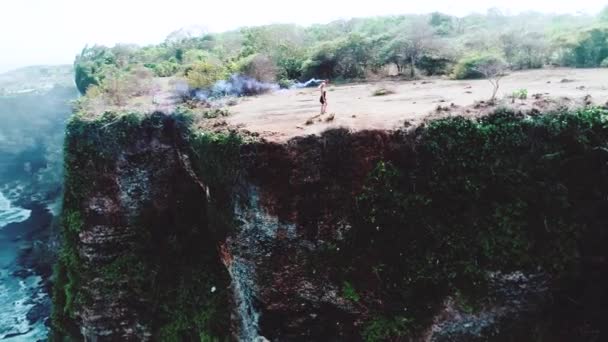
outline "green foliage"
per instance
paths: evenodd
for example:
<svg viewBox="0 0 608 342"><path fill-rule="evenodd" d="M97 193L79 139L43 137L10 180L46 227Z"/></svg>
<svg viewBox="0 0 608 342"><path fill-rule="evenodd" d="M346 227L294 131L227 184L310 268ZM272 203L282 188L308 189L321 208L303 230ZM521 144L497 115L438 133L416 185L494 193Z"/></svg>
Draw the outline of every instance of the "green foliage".
<svg viewBox="0 0 608 342"><path fill-rule="evenodd" d="M211 62L205 61L200 61L202 62L197 62L185 69L185 75L189 86L196 89L202 89L211 87L214 83L221 79L225 76L225 71L222 66Z"/></svg>
<svg viewBox="0 0 608 342"><path fill-rule="evenodd" d="M453 33L454 28L454 24L455 18L449 15L444 14L437 12L432 13L429 21L430 25L434 27L437 31L439 35L445 36Z"/></svg>
<svg viewBox="0 0 608 342"><path fill-rule="evenodd" d="M177 129L187 137L192 119L190 114L182 111L169 117L157 114L144 117L134 113L109 113L90 121L83 115L75 115L68 123L66 145L66 187L63 210L63 245L55 271L53 293L54 302L52 320L57 338L68 336L78 339L79 333L74 324L75 314L88 300L83 285L95 279L104 279L99 285L103 295L110 296L122 293L147 303L149 316L141 316L151 327L155 336L164 336L170 340L199 339L212 341L221 340L227 336L228 313L226 309L228 274L217 256L215 233L206 231L206 223L201 221L200 209L203 205L200 192L191 187L179 192L172 223L168 225L160 218L157 210L144 208L128 227L137 237L117 257L94 269L85 260L81 260L79 250L81 230L85 228L83 224L84 200L100 189L105 189L101 175L113 171L119 154L140 139L141 132L156 134L170 128ZM143 163L153 163L153 160L137 159ZM210 292L211 287L217 287L218 291Z"/></svg>
<svg viewBox="0 0 608 342"><path fill-rule="evenodd" d="M190 139L194 162L197 167L197 172L201 178L206 180L211 194L211 199L209 203L210 210L209 225L215 232L221 236L232 230L234 224L231 210L233 201L231 194L232 189L235 184L240 162L240 148L244 141L240 136L234 133L226 134L222 133L200 132L194 132Z"/></svg>
<svg viewBox="0 0 608 342"><path fill-rule="evenodd" d="M608 29L593 29L583 33L571 50L573 66L580 67L598 67L608 56Z"/></svg>
<svg viewBox="0 0 608 342"><path fill-rule="evenodd" d="M278 82L279 87L282 89L289 89L295 85L295 83L293 80L287 79L280 79Z"/></svg>
<svg viewBox="0 0 608 342"><path fill-rule="evenodd" d="M401 316L397 316L392 318L378 317L370 321L365 327L363 331L363 337L365 342L378 342L407 337L411 332L410 328L411 320Z"/></svg>
<svg viewBox="0 0 608 342"><path fill-rule="evenodd" d="M203 113L203 117L209 119L221 117L225 117L230 115L230 112L226 109L216 108L214 109L210 109L206 111Z"/></svg>
<svg viewBox="0 0 608 342"><path fill-rule="evenodd" d="M265 55L261 54L252 54L240 60L238 64L238 68L241 73L246 75L252 78L265 82L273 82L276 80L277 72L278 72L277 67L275 63L272 59Z"/></svg>
<svg viewBox="0 0 608 342"><path fill-rule="evenodd" d="M75 81L77 87L81 94L85 94L88 88L93 85L99 85L105 76L104 74L105 70L108 66L117 66L115 57L110 49L102 46L95 46L91 47L85 47L74 63Z"/></svg>
<svg viewBox="0 0 608 342"><path fill-rule="evenodd" d="M604 14L595 18L584 15L545 15L537 13L526 13L510 16L491 10L487 15L476 14L460 18L437 12L426 15L394 16L340 20L324 25L306 27L284 24L249 27L223 33L194 35L184 30L173 32L164 43L154 46L138 47L130 45L121 45L111 48L99 46L85 48L75 63L75 78L78 88L83 94L93 85L99 86L114 67L123 72L127 71L134 65L144 65L159 77L186 76L195 87L206 87L213 81L242 71L262 81L274 82L278 79L305 80L315 77L347 80L363 78L371 74L380 74L390 71L384 66L395 65L400 76L409 66L409 76L413 78L418 69L429 75L450 74L452 65L457 64L453 77L459 79L481 78L474 68L478 60L490 55L505 60L513 70L539 68L547 64L582 67L597 67L608 55ZM532 22L536 25L521 29L524 22Z"/></svg>
<svg viewBox="0 0 608 342"><path fill-rule="evenodd" d="M168 61L163 61L159 63L148 63L143 65L152 70L157 77L167 77L172 76L178 73L181 68L180 64L174 62Z"/></svg>
<svg viewBox="0 0 608 342"><path fill-rule="evenodd" d="M512 98L515 99L526 100L528 97L528 90L526 89L518 89L512 93Z"/></svg>
<svg viewBox="0 0 608 342"><path fill-rule="evenodd" d="M500 35L499 42L505 59L514 70L542 68L547 62L549 58L548 46L542 33L536 32L522 32L518 30L517 30Z"/></svg>
<svg viewBox="0 0 608 342"><path fill-rule="evenodd" d="M500 60L500 57L490 54L485 54L483 55L475 55L466 57L460 60L455 66L451 76L454 79L462 80L467 79L475 79L484 78L484 76L480 69L483 65L486 65L495 61Z"/></svg>
<svg viewBox="0 0 608 342"><path fill-rule="evenodd" d="M328 78L332 77L336 74L335 70L338 62L336 54L337 50L337 44L332 42L326 42L328 43L323 43L316 47L311 55L307 60L303 62L302 69L302 73L305 78L313 77Z"/></svg>
<svg viewBox="0 0 608 342"><path fill-rule="evenodd" d="M420 58L417 64L417 66L420 70L424 71L426 75L430 76L435 75L441 75L446 74L452 61L448 58L442 57L438 57L431 55L425 55Z"/></svg>
<svg viewBox="0 0 608 342"><path fill-rule="evenodd" d="M343 284L342 293L344 297L345 298L351 301L358 302L360 299L360 297L351 283L347 281L344 281Z"/></svg>
<svg viewBox="0 0 608 342"><path fill-rule="evenodd" d="M433 121L418 133L414 165L403 160L381 161L370 175L356 203L356 221L345 249L349 247L356 264L369 263L370 256L376 258L369 272L378 278L379 284L368 291L388 294L390 301L406 306L414 327L425 326L438 304L437 300L458 290L473 293L484 291L488 271L545 271L557 279L564 279L581 272L581 236L588 233L599 234L603 223L597 222L597 217L608 205L601 194L608 190L608 183L600 181L608 171L605 163L608 159L603 147L608 139L608 114L606 110L593 108L576 112L527 117L503 111L478 120L471 120L457 117ZM381 315L396 316L401 313L386 307Z"/></svg>
<svg viewBox="0 0 608 342"><path fill-rule="evenodd" d="M381 87L376 89L372 92L372 96L384 96L396 93L394 91L394 90L384 87Z"/></svg>

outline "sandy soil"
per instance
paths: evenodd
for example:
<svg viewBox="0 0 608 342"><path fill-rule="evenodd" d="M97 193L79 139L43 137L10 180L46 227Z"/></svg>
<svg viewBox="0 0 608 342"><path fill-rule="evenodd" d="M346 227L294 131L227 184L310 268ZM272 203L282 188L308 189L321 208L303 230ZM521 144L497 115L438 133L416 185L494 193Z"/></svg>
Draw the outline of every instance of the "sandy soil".
<svg viewBox="0 0 608 342"><path fill-rule="evenodd" d="M320 109L318 89L309 89L287 90L255 97L245 98L236 105L230 108L232 115L226 119L227 123L257 133L270 140L281 141L300 135L317 134L329 128L344 127L355 130L370 129L393 129L403 126L406 121L410 124L415 124L439 112L443 115L478 115L489 108L475 104L479 101L488 99L491 95L491 87L487 80L456 81L443 79L430 79L426 80L395 82L391 81L337 86L330 86L327 94L329 105L327 114L315 119L313 124L305 124L309 119L317 115ZM503 100L501 104L527 110L537 107L543 107L550 99L554 103L560 102L570 106L587 101L603 105L608 99L608 69L546 69L532 71L514 72L502 79L498 98ZM513 105L509 97L515 91L522 88L527 89L530 98L526 101L517 100ZM372 96L373 91L381 87L386 87L394 91L394 95ZM332 114L336 115L332 121L325 121ZM444 111L437 111L438 106L444 107Z"/></svg>

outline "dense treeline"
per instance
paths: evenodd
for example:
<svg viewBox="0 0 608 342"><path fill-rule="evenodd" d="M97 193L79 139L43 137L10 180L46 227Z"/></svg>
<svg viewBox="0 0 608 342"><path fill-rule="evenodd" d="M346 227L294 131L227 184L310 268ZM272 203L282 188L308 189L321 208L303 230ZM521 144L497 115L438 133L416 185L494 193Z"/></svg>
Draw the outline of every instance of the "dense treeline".
<svg viewBox="0 0 608 342"><path fill-rule="evenodd" d="M184 30L174 32L161 44L152 46L118 45L112 48L97 46L85 48L75 61L76 84L83 94L92 86L101 92L133 94L141 90L147 78L175 76L184 77L192 88L204 88L234 73L241 73L265 82L278 82L283 86L289 86L291 82L315 77L337 79L359 79L385 76L448 75L454 78L469 78L481 76L475 71L478 64L488 60L500 60L513 70L540 68L545 66L592 67L608 66L608 8L597 16L581 15L548 15L531 12L508 17L497 10L489 10L486 15L474 14L463 17L456 17L440 13L352 19L307 27L285 24L243 28L235 31L220 33L191 34Z"/></svg>

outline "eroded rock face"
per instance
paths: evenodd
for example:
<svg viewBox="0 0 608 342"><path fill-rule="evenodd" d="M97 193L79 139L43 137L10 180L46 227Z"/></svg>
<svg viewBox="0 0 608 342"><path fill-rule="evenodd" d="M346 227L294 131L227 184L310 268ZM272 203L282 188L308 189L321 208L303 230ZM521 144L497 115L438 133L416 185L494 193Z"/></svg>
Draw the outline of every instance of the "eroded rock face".
<svg viewBox="0 0 608 342"><path fill-rule="evenodd" d="M367 318L367 310L364 306L345 298L342 293L342 284L332 277L332 261L322 259L322 252L337 243L350 228L353 197L359 191L368 173L383 156L392 152L394 136L380 132L364 132L353 134L345 130L336 130L318 137L296 139L285 145L264 144L245 146L243 151L244 171L236 191L235 217L240 224L235 235L229 237L230 252L253 264L256 289L253 302L258 311L259 334L265 338L274 341L297 340L360 340L361 326Z"/></svg>
<svg viewBox="0 0 608 342"><path fill-rule="evenodd" d="M109 279L101 271L126 250L133 248L134 243L139 239L138 230L132 228L144 210L166 211L171 205L170 201L176 198L175 179L183 174L177 159L175 141L164 135L161 130L140 137L130 146L117 152L116 161L112 169L102 170L93 177L100 181L90 188L83 212L83 228L79 235L80 240L79 249L83 268L91 272L91 276L82 287L82 295L88 302L76 313L82 335L88 340L120 339L125 340L149 340L151 336L150 328L143 323L142 312L133 308L147 305L141 299L134 296L128 289L128 279ZM108 288L124 289L109 293Z"/></svg>
<svg viewBox="0 0 608 342"><path fill-rule="evenodd" d="M362 226L360 195L366 190L392 192L392 188L368 187L370 177L381 161L390 162L403 176L404 187L394 201L399 205L386 215L396 215L398 234L429 235L433 232L424 221L407 233L399 230L411 218L397 216L410 203L403 199L422 185L434 196L425 203L453 193L430 181L416 183L416 178L434 173L433 166L451 168L451 160L441 165L424 160L455 146L452 157L463 172L471 172L472 201L482 196L468 162L470 148L466 139L459 151L462 127L445 129L457 137L437 141L438 149L426 156L417 151L420 135L414 132L403 132L330 130L318 136L295 138L283 144L257 140L226 150L225 136L213 137L204 145L188 142L170 117L162 116L161 125L138 129L131 142L115 152L104 165L86 164L92 180L79 207L83 223L75 242L83 271L73 321L87 340L194 340L215 337L245 341L362 341L399 340L434 341L508 340L510 332L525 337L543 320L541 314L551 303L551 275L540 272L520 272L514 263L486 260L495 255L473 256L475 263L504 266L510 271L483 269L489 281L487 288L474 294L476 306L466 307L456 288L449 288L443 274L430 272L414 275L382 276L386 264L383 247L367 243L365 248L356 249L355 229ZM437 265L451 261L440 258L448 243L462 243L457 239L446 242L441 234L429 247L439 251L422 262ZM412 289L423 303L408 303L419 299L398 287L415 277L437 276L441 278ZM512 219L508 224L521 224L518 206L497 206L486 211ZM396 273L418 255L408 255L409 250L391 254ZM466 208L457 203L449 210L471 210L466 215L477 215L478 207ZM453 265L445 267L446 273L462 270ZM223 159L234 159L228 167L222 164ZM500 190L510 190L481 178ZM473 131L474 144L482 139ZM371 230L388 228L378 223ZM458 274L450 274L451 279L461 280ZM422 173L407 173L415 168ZM469 234L468 227L458 227Z"/></svg>

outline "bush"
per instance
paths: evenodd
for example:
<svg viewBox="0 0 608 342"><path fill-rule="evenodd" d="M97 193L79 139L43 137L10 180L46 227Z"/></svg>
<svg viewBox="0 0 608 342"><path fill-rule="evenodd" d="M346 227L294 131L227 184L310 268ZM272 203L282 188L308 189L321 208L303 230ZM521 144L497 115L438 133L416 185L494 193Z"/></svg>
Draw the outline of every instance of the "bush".
<svg viewBox="0 0 608 342"><path fill-rule="evenodd" d="M407 336L410 332L411 326L411 320L400 316L392 318L379 317L374 319L368 323L363 332L364 341L369 342L398 340L396 338Z"/></svg>
<svg viewBox="0 0 608 342"><path fill-rule="evenodd" d="M577 67L598 67L608 56L608 29L594 29L584 33L572 49L571 52L574 64Z"/></svg>
<svg viewBox="0 0 608 342"><path fill-rule="evenodd" d="M344 281L342 290L344 298L345 298L352 301L357 302L360 300L360 297L351 283L347 281Z"/></svg>
<svg viewBox="0 0 608 342"><path fill-rule="evenodd" d="M192 88L197 89L201 89L208 88L224 77L224 70L222 66L206 61L202 61L196 63L192 65L186 69L186 78L188 85Z"/></svg>
<svg viewBox="0 0 608 342"><path fill-rule="evenodd" d="M380 87L373 91L372 96L384 96L388 95L396 93L395 92L395 91L389 88L385 87Z"/></svg>
<svg viewBox="0 0 608 342"><path fill-rule="evenodd" d="M514 91L512 95L512 99L515 100L515 99L526 100L528 97L528 90L526 89L521 89Z"/></svg>
<svg viewBox="0 0 608 342"><path fill-rule="evenodd" d="M604 68L608 68L608 57L606 58L600 63L600 67Z"/></svg>
<svg viewBox="0 0 608 342"><path fill-rule="evenodd" d="M239 62L239 71L243 74L259 81L271 83L276 81L277 73L278 70L276 64L268 56L261 54L257 54L246 57Z"/></svg>
<svg viewBox="0 0 608 342"><path fill-rule="evenodd" d="M447 58L441 57L428 56L424 56L420 58L416 66L421 70L425 72L428 76L445 74L451 62L451 60Z"/></svg>
<svg viewBox="0 0 608 342"><path fill-rule="evenodd" d="M178 73L181 68L179 64L174 62L168 61L163 61L157 64L153 63L144 64L145 67L153 71L154 75L158 77L167 77L172 76Z"/></svg>
<svg viewBox="0 0 608 342"><path fill-rule="evenodd" d="M480 79L485 77L477 68L490 63L496 60L501 60L501 58L495 55L476 55L463 58L455 66L451 76L454 79L460 80L469 79Z"/></svg>
<svg viewBox="0 0 608 342"><path fill-rule="evenodd" d="M286 79L282 79L278 81L278 84L281 89L288 89L292 88L295 84L296 83L292 80Z"/></svg>
<svg viewBox="0 0 608 342"><path fill-rule="evenodd" d="M302 75L306 78L312 78L312 77L325 79L330 78L334 78L337 64L336 53L337 45L333 42L328 42L319 45L308 59L302 64Z"/></svg>

